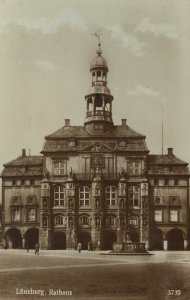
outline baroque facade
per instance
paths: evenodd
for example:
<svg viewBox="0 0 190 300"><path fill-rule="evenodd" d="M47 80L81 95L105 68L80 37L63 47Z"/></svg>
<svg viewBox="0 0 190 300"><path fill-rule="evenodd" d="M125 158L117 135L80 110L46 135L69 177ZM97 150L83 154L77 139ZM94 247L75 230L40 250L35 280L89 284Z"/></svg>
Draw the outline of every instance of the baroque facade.
<svg viewBox="0 0 190 300"><path fill-rule="evenodd" d="M40 156L27 156L24 148L21 156L5 165L2 174L2 243L5 247L16 248L33 248L38 240L41 249L75 249L78 242L82 243L83 250L92 247L96 249L111 249L114 242L124 242L129 241L146 242L146 249L169 250L184 250L188 249L189 219L189 177L188 164L175 156L171 147L166 155L150 155L146 143L146 137L129 127L125 118L120 125L114 125L112 117L112 105L113 97L107 85L107 79L108 67L99 44L97 54L90 66L91 78L91 88L85 97L86 105L86 115L84 125L80 126L74 126L70 124L70 120L66 118L64 127L45 137L45 142Z"/></svg>

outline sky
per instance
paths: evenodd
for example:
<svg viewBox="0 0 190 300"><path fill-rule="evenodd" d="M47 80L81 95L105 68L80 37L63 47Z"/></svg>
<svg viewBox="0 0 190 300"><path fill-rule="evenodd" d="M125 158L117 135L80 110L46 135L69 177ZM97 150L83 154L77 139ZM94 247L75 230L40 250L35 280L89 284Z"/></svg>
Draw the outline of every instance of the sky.
<svg viewBox="0 0 190 300"><path fill-rule="evenodd" d="M71 118L71 125L80 125L84 123L86 109L84 97L91 85L90 64L92 60L96 55L97 39L93 33L101 32L101 39L103 55L106 59L109 68L108 79L108 85L114 97L113 108L113 119L115 124L121 124L121 119L126 118L129 126L146 136L147 144L151 154L161 154L161 139L162 107L163 109L164 137L164 154L168 147L173 147L175 155L190 163L190 61L189 57L190 49L190 1L160 0L49 0L0 0L0 120L1 136L0 167L1 171L3 164L21 155L21 149L26 148L27 154L38 155L42 149L45 136L50 134L62 127L66 118Z"/></svg>

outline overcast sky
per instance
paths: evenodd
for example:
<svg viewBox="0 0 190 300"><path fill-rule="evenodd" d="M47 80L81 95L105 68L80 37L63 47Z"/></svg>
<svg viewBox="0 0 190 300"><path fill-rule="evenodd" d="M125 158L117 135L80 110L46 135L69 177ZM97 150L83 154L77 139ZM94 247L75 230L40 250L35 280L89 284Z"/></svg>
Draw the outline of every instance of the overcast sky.
<svg viewBox="0 0 190 300"><path fill-rule="evenodd" d="M101 37L103 54L107 61L109 69L108 78L108 85L114 97L113 110L114 124L121 124L121 118L126 118L129 125L137 131L147 136L147 144L152 154L161 154L161 110L163 105L164 113L164 150L166 154L167 147L173 147L175 154L184 160L190 162L190 54L190 1L160 0L74 0L0 0L0 115L1 137L0 166L9 161L19 156L22 148L31 149L31 154L38 155L42 148L45 136L55 131L64 125L64 118L70 118L72 125L83 125L86 110L84 97L90 87L91 79L89 68L91 60L96 56L97 40L93 33L100 29L102 33Z"/></svg>

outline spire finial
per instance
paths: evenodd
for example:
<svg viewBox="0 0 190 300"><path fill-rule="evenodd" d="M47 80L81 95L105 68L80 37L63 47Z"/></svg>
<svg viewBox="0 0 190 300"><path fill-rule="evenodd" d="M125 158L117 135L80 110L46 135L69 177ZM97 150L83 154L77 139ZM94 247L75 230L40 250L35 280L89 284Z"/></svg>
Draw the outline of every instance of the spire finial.
<svg viewBox="0 0 190 300"><path fill-rule="evenodd" d="M101 30L98 30L93 34L97 37L98 41L98 48L96 52L100 57L102 53L100 38L101 34L102 36Z"/></svg>

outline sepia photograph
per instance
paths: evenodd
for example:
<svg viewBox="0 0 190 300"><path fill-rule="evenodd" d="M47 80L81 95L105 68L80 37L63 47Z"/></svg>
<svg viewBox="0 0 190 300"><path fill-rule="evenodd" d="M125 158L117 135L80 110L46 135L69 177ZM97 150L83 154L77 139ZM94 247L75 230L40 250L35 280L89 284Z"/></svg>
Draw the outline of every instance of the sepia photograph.
<svg viewBox="0 0 190 300"><path fill-rule="evenodd" d="M21 300L52 299L93 300L190 300L190 173L189 169L190 155L190 0L184 0L0 0L0 134L1 138L0 161L0 299Z"/></svg>

